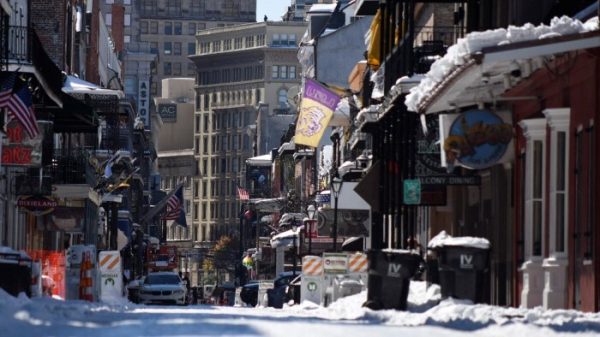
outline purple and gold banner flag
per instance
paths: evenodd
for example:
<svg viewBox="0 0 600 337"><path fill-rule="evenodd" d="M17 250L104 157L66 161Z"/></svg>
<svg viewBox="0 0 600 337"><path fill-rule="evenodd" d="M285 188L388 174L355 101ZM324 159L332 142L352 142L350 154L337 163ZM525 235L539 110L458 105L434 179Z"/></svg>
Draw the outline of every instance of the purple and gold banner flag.
<svg viewBox="0 0 600 337"><path fill-rule="evenodd" d="M301 102L300 113L296 129L294 141L297 144L305 145L313 147L317 147L329 122L333 116L333 114L341 98L315 81L307 78L303 93L303 97Z"/></svg>

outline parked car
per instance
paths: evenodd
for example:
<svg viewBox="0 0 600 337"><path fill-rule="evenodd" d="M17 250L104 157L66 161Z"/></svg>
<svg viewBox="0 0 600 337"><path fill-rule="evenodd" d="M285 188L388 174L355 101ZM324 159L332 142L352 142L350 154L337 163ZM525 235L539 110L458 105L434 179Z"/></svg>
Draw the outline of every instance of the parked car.
<svg viewBox="0 0 600 337"><path fill-rule="evenodd" d="M294 304L298 304L300 303L301 295L301 280L302 276L300 275L298 276L292 280L286 288L285 301L285 303L288 303L293 300Z"/></svg>
<svg viewBox="0 0 600 337"><path fill-rule="evenodd" d="M294 273L290 271L286 272L282 272L278 277L274 279L274 288L267 291L268 301L268 307L282 308L285 298L285 289L289 282L301 273L298 271ZM242 301L254 307L258 304L258 295L259 283L255 281L243 286L240 296Z"/></svg>
<svg viewBox="0 0 600 337"><path fill-rule="evenodd" d="M182 281L178 274L173 272L154 272L147 275L140 287L138 294L140 303L145 304L151 304L155 303L185 305L187 289L184 281Z"/></svg>
<svg viewBox="0 0 600 337"><path fill-rule="evenodd" d="M286 290L291 281L293 280L301 274L300 272L283 272L279 277L274 280L274 288L267 291L268 299L268 306L276 308L283 308L283 304L285 303Z"/></svg>

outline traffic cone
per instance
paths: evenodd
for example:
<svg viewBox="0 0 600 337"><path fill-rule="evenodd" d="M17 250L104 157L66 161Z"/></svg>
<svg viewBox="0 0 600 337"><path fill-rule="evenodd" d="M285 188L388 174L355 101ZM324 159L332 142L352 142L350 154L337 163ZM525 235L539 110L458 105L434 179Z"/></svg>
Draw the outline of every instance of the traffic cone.
<svg viewBox="0 0 600 337"><path fill-rule="evenodd" d="M86 252L86 300L88 301L93 302L93 288L92 269L90 253L91 252Z"/></svg>

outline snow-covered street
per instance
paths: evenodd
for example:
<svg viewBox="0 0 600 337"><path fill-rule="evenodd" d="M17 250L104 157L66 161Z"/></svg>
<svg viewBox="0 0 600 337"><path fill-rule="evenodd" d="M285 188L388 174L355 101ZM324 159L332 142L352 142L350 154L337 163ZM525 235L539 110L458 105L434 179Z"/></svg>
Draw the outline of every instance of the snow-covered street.
<svg viewBox="0 0 600 337"><path fill-rule="evenodd" d="M420 336L459 336L469 334L484 336L532 336L597 335L600 331L600 314L590 314L566 310L516 309L473 304L450 299L438 303L439 297L435 287L431 287L428 293L424 282L412 282L409 297L409 310L405 312L389 310L377 311L360 308L366 297L366 292L337 301L327 308L306 304L294 306L287 306L282 309L194 305L185 307L136 305L117 298L111 303L92 303L81 301L65 301L49 298L14 298L0 290L0 325L4 328L1 336L196 336L296 336L386 336L397 335Z"/></svg>

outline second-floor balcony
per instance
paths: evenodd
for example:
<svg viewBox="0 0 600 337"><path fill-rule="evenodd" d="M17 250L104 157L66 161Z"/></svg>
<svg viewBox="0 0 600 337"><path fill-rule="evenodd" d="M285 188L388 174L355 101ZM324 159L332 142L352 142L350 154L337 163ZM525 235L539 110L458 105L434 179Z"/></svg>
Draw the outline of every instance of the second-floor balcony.
<svg viewBox="0 0 600 337"><path fill-rule="evenodd" d="M93 161L91 153L85 150L73 149L68 150L64 149L58 149L54 151L51 165L44 167L44 173L52 177L52 184L59 185L71 184L82 185L88 185L92 187L96 186L96 169L92 164Z"/></svg>

